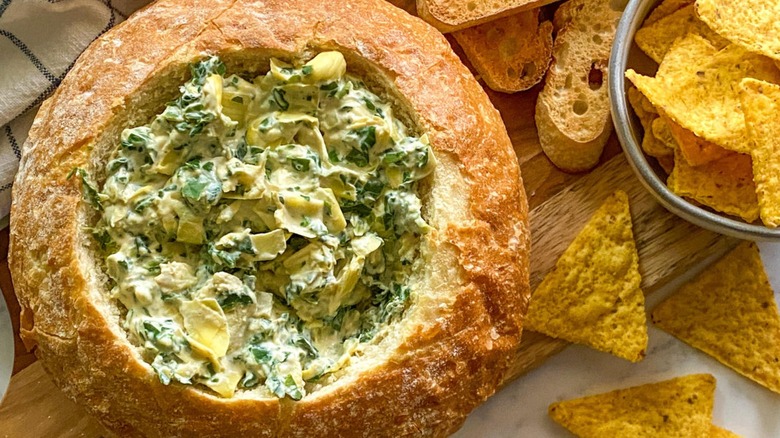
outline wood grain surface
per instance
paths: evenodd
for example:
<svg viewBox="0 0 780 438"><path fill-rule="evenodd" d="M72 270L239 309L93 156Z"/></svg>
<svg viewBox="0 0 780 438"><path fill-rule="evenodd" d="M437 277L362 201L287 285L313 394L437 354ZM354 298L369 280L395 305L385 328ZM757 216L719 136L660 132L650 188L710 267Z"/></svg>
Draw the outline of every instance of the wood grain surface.
<svg viewBox="0 0 780 438"><path fill-rule="evenodd" d="M533 118L535 102L540 86L528 91L512 95L486 91L502 115L520 164L531 211L532 250L531 279L532 288L538 284L589 217L607 196L619 188L629 193L642 275L644 292L650 293L713 253L723 251L736 243L732 240L698 228L674 216L659 206L641 186L624 158L614 137L610 139L600 166L587 175L567 174L556 169L543 154L539 145ZM0 437L38 436L95 437L105 434L102 428L79 407L62 395L18 338L19 307L14 295L6 260L9 233L5 230L0 233L0 284L11 311L16 338L14 374L8 394L0 406ZM568 343L527 331L517 355L513 371L506 384L542 363L546 359L565 348Z"/></svg>

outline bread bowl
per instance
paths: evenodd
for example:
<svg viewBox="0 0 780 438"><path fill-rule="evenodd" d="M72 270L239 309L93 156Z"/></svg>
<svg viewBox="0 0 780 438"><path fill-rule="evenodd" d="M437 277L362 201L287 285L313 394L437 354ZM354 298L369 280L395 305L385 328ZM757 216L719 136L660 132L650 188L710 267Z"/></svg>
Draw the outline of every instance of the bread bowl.
<svg viewBox="0 0 780 438"><path fill-rule="evenodd" d="M112 432L122 436L340 436L445 435L456 430L475 406L492 394L503 380L519 343L528 295L528 240L527 206L516 158L498 113L439 33L418 20L379 0L312 2L303 0L211 2L208 9L191 0L162 0L144 9L90 45L55 94L40 109L26 144L14 190L9 261L22 312L21 334L60 388L84 406ZM221 379L229 374L225 357L249 346L225 346L224 335L237 322L213 278L219 273L228 284L236 278L255 293L233 300L256 311L268 297L273 303L266 319L281 318L275 306L284 305L289 317L304 320L299 333L312 332L311 321L333 316L343 305L320 314L260 281L250 287L246 273L221 267L202 275L195 254L214 243L217 251L229 252L245 240L183 227L183 223L204 225L210 210L190 221L183 212L164 213L163 193L142 208L136 197L110 186L132 155L153 150L133 189L151 195L187 172L197 172L171 190L189 209L202 200L221 213L230 205L226 178L211 200L205 173L227 168L216 153L194 163L186 147L182 156L161 153L170 142L143 140L143 151L133 149L138 128L152 129L170 107L188 108L178 88L183 85L205 101L214 97L220 75L223 102L232 73L262 90L264 77L272 82L262 102L277 99L277 108L262 107L265 115L287 110L274 92L291 74L318 76L308 85L324 86L318 65L324 58L331 83L364 83L359 106L385 108L407 129L415 145L429 145L437 165L407 189L421 201L421 214L409 267L397 268L409 290L398 311L365 340L359 340L318 378L296 373L286 389L278 392L265 371L254 371L265 383L245 381L249 364L237 383L209 386L204 369ZM328 218L319 210L312 215L327 229L313 237L280 218L276 228L249 223L251 249L235 256L238 263L257 255L256 265L280 268L273 257L289 257L295 236L306 245L332 234ZM132 255L119 232L149 239L126 263L133 268L167 239L185 250L137 277L149 286L127 294L125 286L134 284L116 272L117 254ZM173 344L145 337L133 322L135 309L152 318L165 316L170 305L179 312L173 332L187 334L175 366L161 352ZM188 268L196 279L181 287L168 287L174 301L160 301L159 291ZM357 257L355 232L333 247L345 252L342 265ZM180 129L192 138L218 138L207 121L197 133L192 123ZM372 149L365 164L353 159L347 168L356 171L388 155ZM284 244L272 254L259 255L265 238ZM168 229L163 220L175 216L174 232L159 237L146 231ZM278 165L288 173L300 170L274 152ZM273 147L247 135L249 145L263 146L267 160ZM322 155L308 166L347 158ZM340 301L358 307L372 296ZM193 328L185 313L211 329ZM198 370L188 374L176 368L194 363ZM259 119L244 117L244 133ZM340 265L327 271L337 276L346 270ZM200 296L207 282L211 296ZM310 146L303 134L295 142ZM401 238L385 235L382 242ZM346 336L359 339L360 330Z"/></svg>

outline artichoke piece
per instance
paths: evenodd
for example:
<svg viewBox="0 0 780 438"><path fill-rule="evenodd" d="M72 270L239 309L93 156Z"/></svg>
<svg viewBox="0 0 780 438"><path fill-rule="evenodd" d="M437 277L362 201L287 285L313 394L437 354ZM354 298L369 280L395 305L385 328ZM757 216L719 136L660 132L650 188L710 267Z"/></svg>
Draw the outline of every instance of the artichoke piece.
<svg viewBox="0 0 780 438"><path fill-rule="evenodd" d="M224 313L216 300L211 298L182 302L179 308L183 320L183 324L188 334L188 339L194 350L210 359L215 365L219 365L219 359L227 353L230 339L227 323Z"/></svg>

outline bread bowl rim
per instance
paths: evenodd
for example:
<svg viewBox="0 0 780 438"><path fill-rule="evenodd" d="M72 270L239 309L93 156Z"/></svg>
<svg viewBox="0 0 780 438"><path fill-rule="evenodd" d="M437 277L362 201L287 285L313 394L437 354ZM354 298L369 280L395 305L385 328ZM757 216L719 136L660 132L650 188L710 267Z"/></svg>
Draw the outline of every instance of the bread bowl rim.
<svg viewBox="0 0 780 438"><path fill-rule="evenodd" d="M397 9L378 1L339 2L327 10L302 0L241 2L205 11L192 8L189 0L167 0L151 5L97 41L82 56L55 95L43 105L26 145L14 193L10 263L23 311L22 334L30 344L36 343L45 367L69 396L87 401L90 411L120 434L154 433L154 426L135 423L126 417L147 406L124 407L100 380L110 376L114 367L136 373L115 384L140 401L139 392L150 396L155 407L172 407L171 399L192 409L189 415L167 420L179 427L199 427L201 431L218 430L204 419L182 425L182 417L191 420L215 401L191 388L161 387L130 362L111 332L91 325L88 316L101 320L89 288L95 278L84 274L83 233L79 232L80 219L75 211L81 201L76 183L64 180L64 170L93 159L89 149L99 143L99 136L112 136L111 124L141 116L132 112L135 97L143 81L182 66L204 53L244 55L250 52L305 54L312 47L339 49L381 69L410 104L426 131L437 133L431 142L438 155L451 155L468 189L468 217L440 228L434 254L445 254L458 260L462 286L456 299L461 314L436 322L429 331L415 332L415 343L403 346L408 355L393 358L393 367L383 379L406 391L423 413L400 410L389 428L386 421L375 422L378 413L370 414L354 427L374 427L384 435L419 429L439 434L455 429L474 406L495 391L519 341L528 292L528 239L527 210L517 163L501 120L486 96L438 33ZM297 433L328 430L333 425L310 423L330 416L328 412L348 410L344 400L322 402L322 397L310 399L318 414L312 417L302 408L283 401L262 409L295 423ZM251 429L244 407L259 408L246 400L220 401L231 408L215 414L225 434L251 430L264 434L292 432L288 423L268 421ZM149 43L144 26L168 24L183 15L191 22L145 54L132 50ZM253 2L267 10L293 11L295 25L270 21L267 15L252 15L252 27L233 18L253 9ZM466 367L472 359L475 377L464 383L453 374L438 376L430 374L438 367ZM418 76L422 72L454 82L451 91L423 87ZM107 53L127 60L133 69L104 71L111 83L93 72L114 60ZM379 35L359 35L378 25L407 37L393 42ZM347 13L373 18L374 22L346 28L338 18ZM381 406L390 406L386 394L373 394ZM113 355L95 367L95 358L107 352ZM71 120L58 118L63 112L80 114ZM418 374L411 383L405 375L412 369ZM465 105L469 111L452 111L455 104ZM361 377L361 383L369 384L375 376ZM259 35L254 30L271 28L270 33ZM490 191L489 183L504 182ZM490 250L486 256L474 257L483 250ZM74 289L87 291L74 297ZM161 62L146 61L157 56ZM471 123L481 116L483 123ZM427 387L439 383L442 389Z"/></svg>

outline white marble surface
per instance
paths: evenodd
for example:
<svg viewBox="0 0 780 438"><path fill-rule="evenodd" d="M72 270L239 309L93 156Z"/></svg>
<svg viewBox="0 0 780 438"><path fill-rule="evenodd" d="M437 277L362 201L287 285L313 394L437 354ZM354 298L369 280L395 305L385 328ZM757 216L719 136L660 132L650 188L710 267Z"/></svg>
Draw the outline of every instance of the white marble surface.
<svg viewBox="0 0 780 438"><path fill-rule="evenodd" d="M574 345L546 361L542 366L514 382L473 412L462 429L455 436L459 438L482 437L509 438L526 437L537 438L574 436L547 417L547 406L553 402L666 379L686 374L707 372L713 374L717 380L713 422L746 438L780 437L780 396L737 374L710 357L650 325L648 355L642 362L635 364L582 346ZM780 295L780 244L759 244L766 269L776 293L776 300ZM646 308L651 309L685 280L702 267L649 296Z"/></svg>

